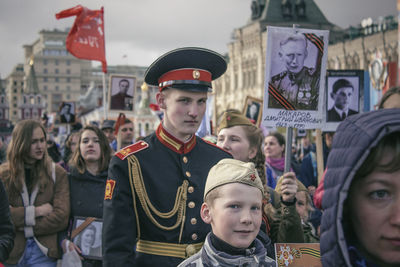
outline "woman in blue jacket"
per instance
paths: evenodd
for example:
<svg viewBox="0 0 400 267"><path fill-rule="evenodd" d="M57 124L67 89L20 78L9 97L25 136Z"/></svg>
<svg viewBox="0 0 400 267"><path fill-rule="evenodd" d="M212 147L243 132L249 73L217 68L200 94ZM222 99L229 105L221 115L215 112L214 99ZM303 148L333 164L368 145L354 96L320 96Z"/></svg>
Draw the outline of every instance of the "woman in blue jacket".
<svg viewBox="0 0 400 267"><path fill-rule="evenodd" d="M321 250L323 266L400 266L400 109L385 109L350 117L340 124L334 137L332 148L328 160L324 186L325 191L322 202L324 210L321 227Z"/></svg>

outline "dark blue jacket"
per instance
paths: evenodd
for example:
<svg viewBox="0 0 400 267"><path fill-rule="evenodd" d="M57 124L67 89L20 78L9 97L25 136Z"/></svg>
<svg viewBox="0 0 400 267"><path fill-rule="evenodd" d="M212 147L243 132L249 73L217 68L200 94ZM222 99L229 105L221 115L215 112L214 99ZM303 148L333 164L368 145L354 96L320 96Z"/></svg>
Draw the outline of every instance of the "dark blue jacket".
<svg viewBox="0 0 400 267"><path fill-rule="evenodd" d="M140 229L140 240L174 244L178 244L181 228L182 230L181 244L195 244L204 242L207 233L211 231L210 225L204 223L200 216L200 208L202 204L205 184L208 173L211 167L224 158L232 157L230 154L196 136L184 144L165 131L160 125L155 133L136 143L121 150L112 158L109 168L108 181L104 203L103 246L103 266L172 266L176 266L185 259L169 256L153 255L138 251L143 251L137 242ZM184 224L174 229L164 230L156 225L157 221L161 226L173 226L177 221L177 214L169 218L161 218L151 211L155 222L148 217L139 197L137 188L142 188L133 182L141 177L149 201L157 211L164 213L171 211L175 204L178 188L188 182Z"/></svg>
<svg viewBox="0 0 400 267"><path fill-rule="evenodd" d="M352 266L349 260L350 258L346 241L348 234L344 229L342 220L343 218L343 204L347 198L347 193L356 172L372 149L385 136L391 133L400 131L400 109L386 109L350 116L338 126L336 133L333 140L332 149L328 157L327 168L324 185L324 193L322 201L322 206L324 210L321 226L321 253L323 266L329 267Z"/></svg>

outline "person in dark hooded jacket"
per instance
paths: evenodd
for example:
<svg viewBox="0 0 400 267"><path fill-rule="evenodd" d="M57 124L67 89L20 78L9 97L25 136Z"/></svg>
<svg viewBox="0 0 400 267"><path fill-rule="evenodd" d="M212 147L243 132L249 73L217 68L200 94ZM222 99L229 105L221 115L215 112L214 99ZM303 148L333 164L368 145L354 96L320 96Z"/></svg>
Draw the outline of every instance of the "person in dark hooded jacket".
<svg viewBox="0 0 400 267"><path fill-rule="evenodd" d="M69 227L70 231L73 225L73 218L77 216L82 217L93 217L101 219L103 216L103 201L108 169L108 165L111 158L111 149L107 139L103 132L95 126L85 126L79 133L79 137L78 146L73 154L71 158L71 167L69 176L70 186L71 217ZM81 262L83 267L98 267L102 266L102 260L85 259ZM70 248L74 249L81 254L81 248L70 242ZM65 253L65 248L66 240L72 238L70 233L62 242L62 246Z"/></svg>
<svg viewBox="0 0 400 267"><path fill-rule="evenodd" d="M350 117L340 124L334 137L332 148L328 160L324 186L325 190L322 201L323 212L321 227L321 259L324 267L328 266L400 266L400 109L389 109L370 112Z"/></svg>
<svg viewBox="0 0 400 267"><path fill-rule="evenodd" d="M10 253L13 247L15 234L14 226L11 219L9 204L7 194L3 184L0 180L0 215L1 213L0 220L0 263L4 262L7 260Z"/></svg>

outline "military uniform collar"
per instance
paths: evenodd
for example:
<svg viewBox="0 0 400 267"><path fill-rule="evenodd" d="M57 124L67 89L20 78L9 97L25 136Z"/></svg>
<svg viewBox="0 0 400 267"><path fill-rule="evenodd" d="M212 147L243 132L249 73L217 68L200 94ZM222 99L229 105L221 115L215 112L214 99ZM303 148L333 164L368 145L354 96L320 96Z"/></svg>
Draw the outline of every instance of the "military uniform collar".
<svg viewBox="0 0 400 267"><path fill-rule="evenodd" d="M166 131L163 127L161 122L157 129L156 134L157 137L161 143L170 149L177 153L181 154L185 154L190 152L195 146L196 142L196 137L194 133L191 138L186 142L185 143L179 140L171 134Z"/></svg>

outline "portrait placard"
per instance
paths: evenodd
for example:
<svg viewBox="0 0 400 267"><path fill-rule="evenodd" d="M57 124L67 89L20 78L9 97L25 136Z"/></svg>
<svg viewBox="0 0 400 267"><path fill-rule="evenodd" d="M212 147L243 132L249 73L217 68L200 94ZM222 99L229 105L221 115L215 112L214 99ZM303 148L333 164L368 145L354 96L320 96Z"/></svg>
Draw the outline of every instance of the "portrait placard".
<svg viewBox="0 0 400 267"><path fill-rule="evenodd" d="M75 121L75 103L73 102L62 102L59 109L59 113L60 123L74 123Z"/></svg>
<svg viewBox="0 0 400 267"><path fill-rule="evenodd" d="M128 111L133 111L136 85L136 77L132 76L124 75L110 75L110 87L108 100L109 106L109 110Z"/></svg>
<svg viewBox="0 0 400 267"><path fill-rule="evenodd" d="M253 123L258 126L260 123L262 115L262 99L255 98L250 96L247 96L245 102L243 110L243 114Z"/></svg>
<svg viewBox="0 0 400 267"><path fill-rule="evenodd" d="M318 128L322 125L324 92L324 86L325 74L329 31L294 28L273 27L267 26L267 33L266 69L264 97L262 117L262 125L272 127L292 127L300 129L309 129Z"/></svg>
<svg viewBox="0 0 400 267"><path fill-rule="evenodd" d="M102 219L96 219L88 225L80 232L73 238L72 242L80 248L82 252L82 257L89 259L97 259L102 260L102 229L103 223ZM85 222L86 218L84 217L74 216L73 229L75 229Z"/></svg>
<svg viewBox="0 0 400 267"><path fill-rule="evenodd" d="M364 70L327 70L326 87L326 99L324 115L324 124L321 128L325 131L335 131L340 122L349 116L360 113L363 109L363 104Z"/></svg>
<svg viewBox="0 0 400 267"><path fill-rule="evenodd" d="M311 267L322 267L320 252L320 243L275 243L275 250L276 262L278 267Z"/></svg>

